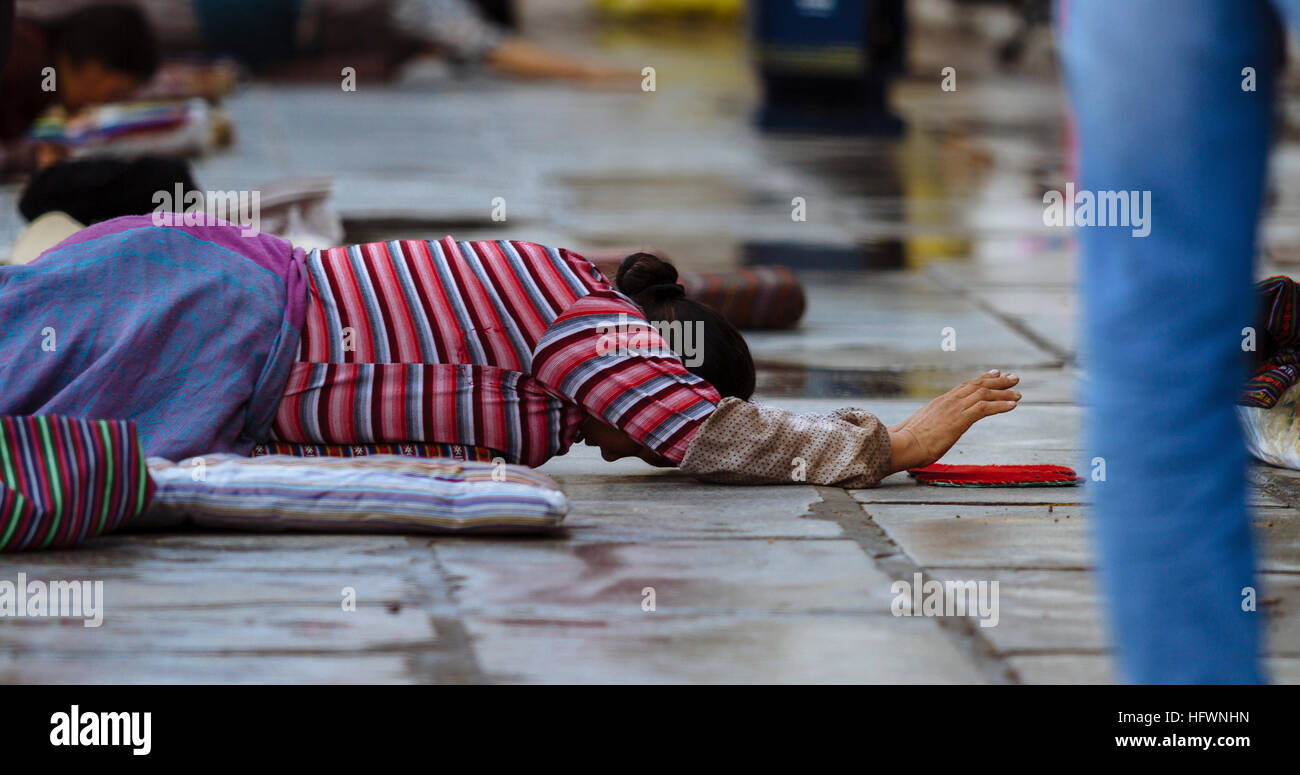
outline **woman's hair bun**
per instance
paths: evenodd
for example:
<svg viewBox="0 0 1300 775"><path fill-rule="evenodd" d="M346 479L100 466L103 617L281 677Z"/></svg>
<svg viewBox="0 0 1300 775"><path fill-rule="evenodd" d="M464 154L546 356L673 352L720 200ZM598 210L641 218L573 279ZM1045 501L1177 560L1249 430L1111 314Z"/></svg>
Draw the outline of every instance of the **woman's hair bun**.
<svg viewBox="0 0 1300 775"><path fill-rule="evenodd" d="M678 274L674 266L653 254L641 252L627 256L623 261L618 271L615 282L618 289L625 294L634 298L649 291L655 298L671 295L681 296L685 293L677 282Z"/></svg>

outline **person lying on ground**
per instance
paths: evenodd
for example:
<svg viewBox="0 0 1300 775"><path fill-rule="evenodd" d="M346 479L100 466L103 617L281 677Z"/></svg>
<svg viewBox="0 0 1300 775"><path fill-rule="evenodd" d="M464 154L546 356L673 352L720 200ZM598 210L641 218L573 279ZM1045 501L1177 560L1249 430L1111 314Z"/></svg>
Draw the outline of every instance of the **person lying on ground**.
<svg viewBox="0 0 1300 775"><path fill-rule="evenodd" d="M148 81L160 63L150 28L140 11L130 6L107 5L83 9L42 23L20 16L14 23L14 49L0 77L0 142L5 148L1 165L12 170L34 167L38 157L22 150L22 143L34 121L52 105L61 105L70 115L90 105L121 100Z"/></svg>
<svg viewBox="0 0 1300 775"><path fill-rule="evenodd" d="M992 371L966 381L891 428L860 408L804 415L754 403L755 366L743 336L712 309L684 297L673 266L645 253L627 257L613 282L572 251L518 241L405 240L305 252L272 235L242 235L239 226L158 226L151 215L109 220L75 234L24 267L0 267L0 347L8 354L0 365L0 415L54 414L135 421L146 454L175 460L217 452L247 453L266 440L314 444L425 442L460 444L493 449L508 462L537 467L580 440L599 449L607 461L633 457L713 482L784 483L798 466L808 484L872 487L890 473L935 462L977 421L1017 406L1016 376ZM698 332L681 355L668 347L658 330Z"/></svg>
<svg viewBox="0 0 1300 775"><path fill-rule="evenodd" d="M263 0L257 3L232 3L227 0L137 0L168 52L230 56L262 74L291 77L316 71L338 77L341 66L353 65L360 73L374 63L385 76L414 58L437 56L468 66L481 65L507 74L526 77L594 80L633 76L628 71L604 65L532 42L503 22L491 3L480 0ZM18 0L19 15L43 18L85 7L99 0Z"/></svg>

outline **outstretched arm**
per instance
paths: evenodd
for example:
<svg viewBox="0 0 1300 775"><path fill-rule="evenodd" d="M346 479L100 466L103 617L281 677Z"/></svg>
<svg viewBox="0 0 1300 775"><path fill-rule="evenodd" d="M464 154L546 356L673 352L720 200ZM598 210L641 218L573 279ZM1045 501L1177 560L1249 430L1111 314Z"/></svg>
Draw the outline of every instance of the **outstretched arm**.
<svg viewBox="0 0 1300 775"><path fill-rule="evenodd" d="M508 74L532 78L569 78L573 79L634 78L633 72L587 61L563 52L536 44L503 28L486 18L475 5L467 0L399 0L390 7L390 18L395 28L423 42L439 48L457 60L482 63Z"/></svg>
<svg viewBox="0 0 1300 775"><path fill-rule="evenodd" d="M1019 378L994 371L967 381L934 400L902 423L887 429L874 415L860 409L843 409L830 414L797 414L732 398L724 399L694 436L681 463L681 471L708 481L743 484L776 484L798 482L856 488L876 486L886 475L935 462L979 419L1013 409L1021 394L1010 389Z"/></svg>

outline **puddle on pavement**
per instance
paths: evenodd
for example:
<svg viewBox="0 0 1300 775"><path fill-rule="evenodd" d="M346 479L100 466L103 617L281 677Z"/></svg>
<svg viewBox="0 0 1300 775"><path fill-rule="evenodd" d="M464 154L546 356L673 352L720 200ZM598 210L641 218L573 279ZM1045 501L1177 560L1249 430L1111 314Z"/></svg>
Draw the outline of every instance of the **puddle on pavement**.
<svg viewBox="0 0 1300 775"><path fill-rule="evenodd" d="M968 375L942 370L854 370L770 364L759 362L757 366L757 395L761 398L932 398L950 389Z"/></svg>

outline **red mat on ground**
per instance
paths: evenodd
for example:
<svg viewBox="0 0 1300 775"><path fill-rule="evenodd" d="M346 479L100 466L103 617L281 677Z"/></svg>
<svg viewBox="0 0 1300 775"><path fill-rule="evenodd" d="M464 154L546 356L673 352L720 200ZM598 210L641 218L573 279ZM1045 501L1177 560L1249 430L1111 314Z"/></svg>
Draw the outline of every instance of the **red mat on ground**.
<svg viewBox="0 0 1300 775"><path fill-rule="evenodd" d="M1083 481L1073 469L1064 466L1050 465L956 465L935 464L922 468L910 469L908 473L920 483L941 486L986 487L1074 486Z"/></svg>

